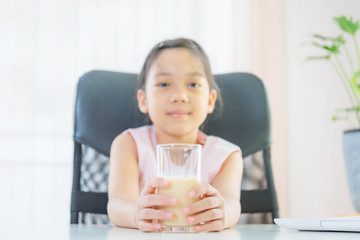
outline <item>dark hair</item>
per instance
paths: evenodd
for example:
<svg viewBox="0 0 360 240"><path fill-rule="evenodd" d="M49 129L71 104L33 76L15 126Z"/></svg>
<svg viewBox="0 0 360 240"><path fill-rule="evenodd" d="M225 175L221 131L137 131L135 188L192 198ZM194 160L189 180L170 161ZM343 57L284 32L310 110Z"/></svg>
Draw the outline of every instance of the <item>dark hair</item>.
<svg viewBox="0 0 360 240"><path fill-rule="evenodd" d="M210 90L215 89L217 92L217 100L220 113L223 105L223 101L221 95L220 90L212 74L208 56L199 44L193 40L185 38L177 38L163 41L155 45L148 54L140 72L138 80L138 89L145 90L146 80L149 70L151 66L154 61L163 50L173 48L182 48L190 50L190 52L200 60L204 68L205 73L209 86Z"/></svg>

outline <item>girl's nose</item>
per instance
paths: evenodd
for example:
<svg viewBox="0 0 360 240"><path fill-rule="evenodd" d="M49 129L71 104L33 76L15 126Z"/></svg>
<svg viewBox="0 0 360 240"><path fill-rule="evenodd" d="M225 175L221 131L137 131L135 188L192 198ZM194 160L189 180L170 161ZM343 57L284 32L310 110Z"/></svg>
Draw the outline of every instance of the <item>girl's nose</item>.
<svg viewBox="0 0 360 240"><path fill-rule="evenodd" d="M172 94L171 98L171 102L187 102L189 101L187 93L185 89L176 89Z"/></svg>

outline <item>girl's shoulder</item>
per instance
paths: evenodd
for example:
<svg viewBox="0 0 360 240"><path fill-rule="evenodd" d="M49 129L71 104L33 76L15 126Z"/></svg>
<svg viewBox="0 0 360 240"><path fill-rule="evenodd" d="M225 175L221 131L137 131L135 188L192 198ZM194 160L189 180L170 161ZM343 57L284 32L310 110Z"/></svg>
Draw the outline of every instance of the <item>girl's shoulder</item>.
<svg viewBox="0 0 360 240"><path fill-rule="evenodd" d="M211 135L207 135L207 134L201 131L199 131L197 137L197 141L205 148L216 149L220 148L235 149L240 150L240 147L233 143L220 137Z"/></svg>
<svg viewBox="0 0 360 240"><path fill-rule="evenodd" d="M135 128L131 128L127 129L120 134L113 140L113 144L119 143L118 144L125 142L131 142L135 144L137 139L142 139L151 135L152 130L152 126L146 126L143 126Z"/></svg>
<svg viewBox="0 0 360 240"><path fill-rule="evenodd" d="M111 145L110 156L115 154L116 153L120 152L124 153L124 151L129 152L136 152L136 143L134 139L131 134L130 134L126 131L123 132L117 136L116 136Z"/></svg>
<svg viewBox="0 0 360 240"><path fill-rule="evenodd" d="M131 135L131 136L135 142L138 146L143 146L143 147L147 146L149 147L153 147L154 143L156 146L156 139L155 130L153 125L145 125L147 126L143 126L136 128L132 128L128 129L125 131L123 133Z"/></svg>
<svg viewBox="0 0 360 240"><path fill-rule="evenodd" d="M148 150L148 147L151 151L152 150L154 143L155 136L154 129L152 125L146 125L148 126L144 126L136 128L130 128L124 131L114 139L112 146L112 148L119 149L128 152L132 152L138 160L138 154L142 155L141 154L141 153Z"/></svg>
<svg viewBox="0 0 360 240"><path fill-rule="evenodd" d="M124 131L123 133L130 133L132 135L137 135L150 136L152 133L154 127L152 126L154 125L147 125L143 126L135 128L130 128Z"/></svg>
<svg viewBox="0 0 360 240"><path fill-rule="evenodd" d="M204 147L204 151L217 152L222 152L231 153L235 151L239 151L241 154L241 150L239 146L231 142L220 137L209 135L207 136L206 137L206 141Z"/></svg>
<svg viewBox="0 0 360 240"><path fill-rule="evenodd" d="M216 177L223 166L223 163L234 158L237 160L241 158L241 152L240 147L220 137L210 135L206 137L206 142L203 147L202 158L202 167L203 165L202 174L202 178L204 182L214 183Z"/></svg>

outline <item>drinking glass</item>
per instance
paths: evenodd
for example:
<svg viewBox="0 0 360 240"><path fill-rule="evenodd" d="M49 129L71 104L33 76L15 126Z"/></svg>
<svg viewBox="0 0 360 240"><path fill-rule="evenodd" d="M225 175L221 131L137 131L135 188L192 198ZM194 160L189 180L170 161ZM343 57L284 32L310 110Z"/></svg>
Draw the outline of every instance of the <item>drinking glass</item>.
<svg viewBox="0 0 360 240"><path fill-rule="evenodd" d="M201 170L201 154L202 146L198 144L161 144L157 146L157 175L168 180L169 180L169 186L165 188L158 188L158 194L176 197L178 201L176 205L163 207L159 208L174 212L174 217L169 220L159 220L162 225L162 231L167 232L194 232L194 227L186 221L186 217L182 212L182 208L199 200L199 198L191 199L186 195L190 190L200 184Z"/></svg>

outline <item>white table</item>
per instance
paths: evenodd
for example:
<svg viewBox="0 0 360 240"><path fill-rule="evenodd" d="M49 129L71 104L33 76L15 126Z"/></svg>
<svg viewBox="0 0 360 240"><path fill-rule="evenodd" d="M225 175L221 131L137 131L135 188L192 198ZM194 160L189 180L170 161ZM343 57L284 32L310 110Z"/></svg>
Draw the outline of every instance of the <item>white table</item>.
<svg viewBox="0 0 360 240"><path fill-rule="evenodd" d="M237 225L231 229L228 229L221 232L201 233L144 233L138 230L134 229L119 228L106 225L72 225L56 226L44 228L40 226L28 227L19 225L13 226L7 229L1 229L0 235L0 239L4 240L17 239L24 239L28 240L33 239L46 239L95 240L99 239L112 240L119 240L123 239L132 240L162 240L166 239L173 240L210 240L214 239L219 240L249 240L247 239L256 240L310 240L314 239L319 240L350 240L360 239L360 233L332 232L312 232L288 230L280 228L275 225Z"/></svg>

